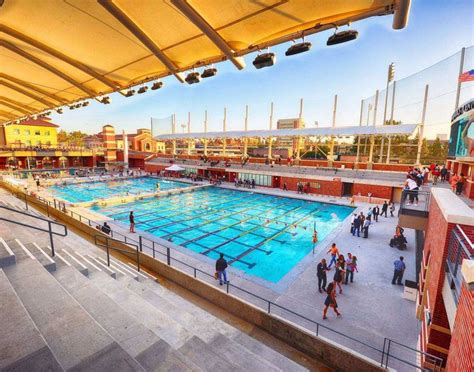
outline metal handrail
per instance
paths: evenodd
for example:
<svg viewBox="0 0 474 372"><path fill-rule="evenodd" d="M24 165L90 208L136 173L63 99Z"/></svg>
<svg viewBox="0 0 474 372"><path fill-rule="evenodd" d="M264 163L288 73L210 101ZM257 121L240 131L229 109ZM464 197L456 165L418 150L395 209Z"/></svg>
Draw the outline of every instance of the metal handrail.
<svg viewBox="0 0 474 372"><path fill-rule="evenodd" d="M25 227L31 228L40 231L49 233L51 246L52 257L56 256L55 255L55 251L54 244L53 235L61 236L63 237L67 236L67 227L66 225L55 222L48 219L33 215L19 210L4 206L0 206L0 208L31 217L40 220L44 221L48 223L48 229L44 229L36 226L13 220L4 217L0 217L0 221L1 220L19 225ZM64 228L64 233L57 232L52 230L52 225L60 226Z"/></svg>
<svg viewBox="0 0 474 372"><path fill-rule="evenodd" d="M405 348L429 357L442 364L442 359L427 353L409 347L385 337L382 349L373 346L317 322L303 315L258 295L245 289L228 282L226 286L226 292L230 295L230 288L234 288L266 303L267 311L271 315L271 308L276 307L316 326L315 336L319 336L319 332L320 328L326 330L381 354L381 359L380 366L388 368L388 363L390 358L421 370L426 371L426 368L417 365L396 356L390 353L390 345L393 344L399 345ZM194 278L197 278L197 273L200 273L209 278L214 279L214 276L209 273L171 256L171 248L162 245L150 239L139 236L138 241L119 232L111 230L111 236L101 235L95 235L93 240L97 241L98 237L105 238L107 243L103 246L107 247L107 257L108 263L110 266L109 249L114 249L125 253L130 254L131 252L108 246L108 240L124 243L136 247L137 251L137 264L139 272L139 252L142 252L144 247L152 250L153 258L156 258L156 253L166 257L167 263L170 267L173 260L193 270ZM90 227L94 224L99 225L98 223L76 212L70 210L65 212L71 215L71 217L77 216L80 222L87 222ZM155 244L167 249L165 253L155 249ZM114 236L121 236L124 240L115 239ZM151 246L144 244L145 241L153 244Z"/></svg>
<svg viewBox="0 0 474 372"><path fill-rule="evenodd" d="M122 241L115 239L105 235L101 235L97 234L98 235L94 235L94 244L98 246L101 246L100 241L99 243L99 238L101 238L105 239L105 244L102 245L102 246L106 247L107 257L107 264L110 268L110 249L116 250L116 251L128 254L132 253L129 251L114 247L109 246L109 241L114 241L118 242L123 243ZM136 251L137 271L140 272L140 264L139 249L138 245L136 245L131 243L127 243L127 245L134 246L136 249Z"/></svg>

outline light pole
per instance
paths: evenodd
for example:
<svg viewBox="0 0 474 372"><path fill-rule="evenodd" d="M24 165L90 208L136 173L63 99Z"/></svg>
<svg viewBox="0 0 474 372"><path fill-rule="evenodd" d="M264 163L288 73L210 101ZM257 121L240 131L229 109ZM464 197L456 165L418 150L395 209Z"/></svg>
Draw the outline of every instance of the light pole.
<svg viewBox="0 0 474 372"><path fill-rule="evenodd" d="M395 66L393 62L389 65L388 69L387 78L387 83L385 93L384 113L383 117L383 121L382 125L386 125L387 108L388 100L389 86L390 82L394 80ZM384 136L382 136L381 145L380 149L379 162L381 163L383 162L384 140Z"/></svg>

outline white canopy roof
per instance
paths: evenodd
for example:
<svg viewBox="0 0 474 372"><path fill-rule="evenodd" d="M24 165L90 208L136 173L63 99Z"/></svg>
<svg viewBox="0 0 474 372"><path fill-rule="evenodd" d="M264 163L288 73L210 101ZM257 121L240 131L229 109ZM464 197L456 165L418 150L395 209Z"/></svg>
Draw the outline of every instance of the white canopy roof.
<svg viewBox="0 0 474 372"><path fill-rule="evenodd" d="M165 134L159 135L154 138L157 140L201 139L248 138L287 137L322 137L333 136L380 135L411 135L419 125L417 124L404 124L400 125L370 126L329 127L317 128L285 129L263 130L234 131L220 132L185 133Z"/></svg>
<svg viewBox="0 0 474 372"><path fill-rule="evenodd" d="M183 171L186 169L181 167L178 165L174 164L166 168L165 169L165 170L170 171Z"/></svg>

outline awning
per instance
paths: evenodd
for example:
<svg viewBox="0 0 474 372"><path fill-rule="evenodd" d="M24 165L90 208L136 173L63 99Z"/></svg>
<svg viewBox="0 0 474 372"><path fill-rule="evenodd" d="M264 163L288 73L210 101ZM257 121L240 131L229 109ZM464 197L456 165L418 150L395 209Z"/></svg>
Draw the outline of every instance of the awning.
<svg viewBox="0 0 474 372"><path fill-rule="evenodd" d="M0 0L0 123L74 103L75 109L82 109L83 99L96 98L102 101L103 95L137 86L170 75L184 83L183 72L228 60L239 69L245 68L245 63L241 57L247 54L339 26L346 28L348 24L357 29L357 21L371 17L393 14L393 29L405 28L409 12L409 0L356 0L346 1L320 0L263 0L259 1L235 0L163 0L147 1L125 0L43 0ZM313 41L319 44L326 44L326 38Z"/></svg>
<svg viewBox="0 0 474 372"><path fill-rule="evenodd" d="M419 124L403 124L401 125L371 126L329 127L315 128L289 129L259 130L239 131L213 132L165 134L154 137L157 140L173 140L196 139L228 139L251 138L267 138L271 137L275 138L282 137L328 137L332 136L339 137L349 136L386 135L411 135L417 128Z"/></svg>
<svg viewBox="0 0 474 372"><path fill-rule="evenodd" d="M175 164L173 164L173 165L166 168L165 169L165 170L170 171L183 171L186 169L184 168L183 168Z"/></svg>

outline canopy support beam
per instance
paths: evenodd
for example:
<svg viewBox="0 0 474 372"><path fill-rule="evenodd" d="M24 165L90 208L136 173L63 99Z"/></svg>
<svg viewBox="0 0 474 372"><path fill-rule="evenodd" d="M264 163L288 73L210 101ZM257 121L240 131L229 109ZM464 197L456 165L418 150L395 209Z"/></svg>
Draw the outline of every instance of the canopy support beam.
<svg viewBox="0 0 474 372"><path fill-rule="evenodd" d="M56 105L50 101L46 100L43 98L23 89L3 80L0 80L0 85L3 85L22 94L31 98L47 106L48 107L52 107Z"/></svg>
<svg viewBox="0 0 474 372"><path fill-rule="evenodd" d="M182 83L185 82L184 78L178 71L178 67L168 58L154 41L123 11L111 0L98 0L98 3L102 6L116 19L126 28L142 43L155 55L160 62L164 64L169 71Z"/></svg>
<svg viewBox="0 0 474 372"><path fill-rule="evenodd" d="M245 68L245 63L243 58L235 56L233 51L227 43L209 23L185 0L171 0L171 3L175 6L197 27L206 35L237 68L237 69L241 70Z"/></svg>
<svg viewBox="0 0 474 372"><path fill-rule="evenodd" d="M33 112L29 111L28 111L20 107L14 105L10 103L3 101L0 98L0 105L3 105L12 109L23 114L29 115Z"/></svg>
<svg viewBox="0 0 474 372"><path fill-rule="evenodd" d="M8 119L15 119L15 115L12 114L2 110L0 110L0 116L2 116Z"/></svg>
<svg viewBox="0 0 474 372"><path fill-rule="evenodd" d="M87 94L92 98L98 95L97 93L83 85L69 76L47 63L16 46L4 40L0 40L0 45L11 51L16 54L21 56L30 61L40 66L55 75L70 83Z"/></svg>

